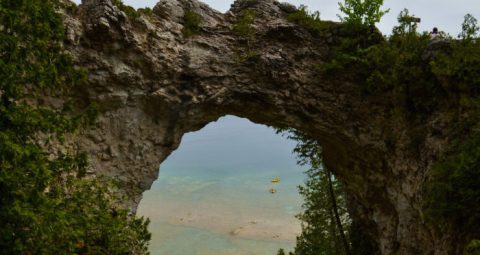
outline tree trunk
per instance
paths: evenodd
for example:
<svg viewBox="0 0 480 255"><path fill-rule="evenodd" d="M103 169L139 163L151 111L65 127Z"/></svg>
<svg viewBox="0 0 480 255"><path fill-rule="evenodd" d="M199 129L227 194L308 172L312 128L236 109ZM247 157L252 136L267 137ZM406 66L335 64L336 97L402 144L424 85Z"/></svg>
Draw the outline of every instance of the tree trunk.
<svg viewBox="0 0 480 255"><path fill-rule="evenodd" d="M331 178L332 176L331 172L326 168L324 168L325 173L328 180L329 190L329 195L330 195L333 212L335 216L335 221L340 233L340 237L341 237L344 248L346 254L349 255L351 254L350 249L350 247L346 238L344 231L338 211L338 207L333 187L333 183Z"/></svg>

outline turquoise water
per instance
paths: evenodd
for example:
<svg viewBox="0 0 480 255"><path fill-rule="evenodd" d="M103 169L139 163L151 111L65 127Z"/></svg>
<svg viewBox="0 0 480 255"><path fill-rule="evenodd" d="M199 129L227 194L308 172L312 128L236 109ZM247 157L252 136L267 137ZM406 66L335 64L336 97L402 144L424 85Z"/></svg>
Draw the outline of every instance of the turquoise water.
<svg viewBox="0 0 480 255"><path fill-rule="evenodd" d="M161 165L159 178L153 185L150 191L145 192L137 213L151 218L150 230L153 234L150 249L151 255L178 254L184 255L195 254L201 255L214 254L228 255L247 254L275 254L280 247L290 251L294 247L295 235L300 231L300 226L294 215L300 212L302 200L296 187L304 181L303 168L297 166L295 158L291 152L295 144L276 134L272 128L260 125L256 125L245 119L227 116L197 132L185 135L179 148ZM281 177L281 182L277 184L270 183L273 177ZM268 191L273 188L278 191L274 194Z"/></svg>

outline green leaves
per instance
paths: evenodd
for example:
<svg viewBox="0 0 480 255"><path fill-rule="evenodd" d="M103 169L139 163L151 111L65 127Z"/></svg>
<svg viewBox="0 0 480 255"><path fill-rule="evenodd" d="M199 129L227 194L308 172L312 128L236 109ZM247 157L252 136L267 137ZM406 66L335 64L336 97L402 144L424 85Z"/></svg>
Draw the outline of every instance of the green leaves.
<svg viewBox="0 0 480 255"><path fill-rule="evenodd" d="M320 35L322 31L325 31L328 26L327 26L325 22L321 21L320 16L320 12L316 11L312 13L308 11L306 6L302 5L298 8L298 10L294 12L289 14L287 18L288 21L298 24L298 25L303 27L308 30L308 31L314 35Z"/></svg>
<svg viewBox="0 0 480 255"><path fill-rule="evenodd" d="M303 212L297 216L302 222L302 231L301 235L297 237L297 244L295 250L295 254L313 255L323 254L321 255L334 255L347 254L341 242L341 238L339 230L335 222L334 214L330 195L328 178L332 178L327 173L317 156L310 160L312 165L310 169L306 172L307 178L305 185L299 187L299 192L304 197ZM349 225L351 221L345 207L345 202L341 185L337 180L331 180L334 182L335 198L341 207L341 218L344 220L343 225Z"/></svg>
<svg viewBox="0 0 480 255"><path fill-rule="evenodd" d="M417 35L417 24L416 20L414 16L410 14L408 9L403 9L399 14L397 19L399 23L399 25L394 27L392 32L394 36L398 35L399 36L403 36L409 34Z"/></svg>
<svg viewBox="0 0 480 255"><path fill-rule="evenodd" d="M299 187L299 192L304 199L302 206L303 212L296 216L301 221L302 233L298 236L294 254L309 255L335 255L348 254L349 247L345 247L343 241L348 231L342 234L343 226L350 226L351 220L346 208L346 202L343 189L341 185L324 166L322 162L321 149L317 141L293 129L279 129L277 132L287 136L287 138L298 142L293 152L297 154L298 164L303 165L309 165L310 169L305 172L307 176L305 184ZM338 212L341 225L338 224L336 216ZM285 253L282 249L278 254Z"/></svg>
<svg viewBox="0 0 480 255"><path fill-rule="evenodd" d="M392 122L401 121L409 127L406 134L409 138L411 151L405 151L417 156L422 151L427 136L439 136L453 142L449 150L431 168L425 183L424 208L425 216L430 224L441 231L445 228L456 229L456 233L463 233L470 237L478 237L480 221L480 135L479 129L480 117L480 43L478 39L480 29L475 18L467 14L462 27L461 40L454 40L445 36L440 40L432 41L428 33L418 33L416 24L418 20L405 9L399 15L399 25L395 27L391 36L378 38L379 33L367 29L377 23L385 12L380 10L382 1L347 0L339 6L346 16L341 19L349 24L338 34L338 42L333 47L332 57L329 63L320 66L323 75L338 81L338 75L342 75L359 85L360 92L372 105L383 104L390 115ZM298 254L319 254L317 249L326 250L332 249L318 246L313 250L307 250L314 245L323 245L323 241L328 239L328 215L325 211L325 193L318 193L325 186L321 168L316 160L316 142L290 130L289 137L299 142L296 151L299 155L300 163L308 163L312 164L306 184L299 190L305 198L305 212L299 216L304 223L302 235L297 242L298 249L304 249ZM425 128L425 122L429 122L440 116L447 117L456 116L450 123L456 127L442 127L441 131L433 131ZM292 16L294 22L308 26L315 23L304 9ZM352 223L351 242L361 243L362 239L353 236L360 230ZM474 240L469 249L478 251L478 240ZM317 236L313 234L316 229L323 229ZM375 247L367 245L367 251ZM354 254L361 254L355 250Z"/></svg>
<svg viewBox="0 0 480 255"><path fill-rule="evenodd" d="M30 89L43 89L48 88L53 89L65 86L64 82L69 80L75 72L71 64L71 58L65 54L60 54L62 40L64 32L62 22L53 9L53 1L48 1L44 2L39 0L21 1L14 4L12 0L2 1L2 6L0 10L0 19L3 25L3 31L0 36L0 53L2 57L0 61L0 90L4 91L4 97L17 98L22 97L25 89L31 84Z"/></svg>
<svg viewBox="0 0 480 255"><path fill-rule="evenodd" d="M351 25L356 27L361 26L373 26L380 21L385 14L389 12L389 9L385 10L380 9L383 4L383 0L345 0L344 3L339 3L340 10L344 13L343 17L339 15L338 16L342 22L345 22Z"/></svg>
<svg viewBox="0 0 480 255"><path fill-rule="evenodd" d="M480 78L478 74L480 71L480 43L477 42L473 38L457 41L451 41L450 46L452 51L447 54L440 54L435 60L431 62L432 69L435 74L452 84L452 89L454 88L463 92L474 93L480 92Z"/></svg>
<svg viewBox="0 0 480 255"><path fill-rule="evenodd" d="M425 211L429 220L440 226L446 223L448 227L453 227L464 233L479 233L477 227L480 223L480 150L480 130L474 130L470 135L463 140L458 140L447 154L433 166L427 182L425 190ZM439 218L443 224L438 224Z"/></svg>
<svg viewBox="0 0 480 255"><path fill-rule="evenodd" d="M113 0L112 3L116 6L122 11L129 17L133 19L140 17L141 12L139 12L132 7L124 4L122 0ZM142 11L146 10L147 9L142 9Z"/></svg>
<svg viewBox="0 0 480 255"><path fill-rule="evenodd" d="M242 14L233 27L233 31L239 35L249 40L253 40L256 32L254 27L252 26L255 20L256 15L254 11L252 10L246 9L248 10L244 10Z"/></svg>
<svg viewBox="0 0 480 255"><path fill-rule="evenodd" d="M186 10L184 16L184 26L181 31L182 31L182 34L186 37L190 37L200 32L201 16L198 14L190 10Z"/></svg>
<svg viewBox="0 0 480 255"><path fill-rule="evenodd" d="M88 160L84 153L47 151L43 148L51 141L60 143L64 134L77 130L80 125L92 125L98 111L93 104L78 115L71 110L77 111L81 108L67 98L72 88L80 85L85 76L85 72L74 68L72 57L64 52L62 45L64 33L62 22L55 11L57 0L1 0L0 5L0 108L0 247L2 254L145 254L150 236L147 230L148 220L134 218L126 209L118 208L117 201L116 187L96 178L80 179L85 177ZM53 107L43 103L43 97L69 102L71 106Z"/></svg>
<svg viewBox="0 0 480 255"><path fill-rule="evenodd" d="M477 37L480 30L480 28L478 25L477 19L473 16L470 14L466 14L464 18L464 22L462 24L462 31L459 36L461 38L464 40L472 40L472 39Z"/></svg>

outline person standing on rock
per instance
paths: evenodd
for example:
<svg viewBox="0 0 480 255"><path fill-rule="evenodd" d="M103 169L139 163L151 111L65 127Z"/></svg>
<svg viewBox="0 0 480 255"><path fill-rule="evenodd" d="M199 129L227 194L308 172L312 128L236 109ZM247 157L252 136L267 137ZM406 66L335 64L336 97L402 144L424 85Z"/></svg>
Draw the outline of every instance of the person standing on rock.
<svg viewBox="0 0 480 255"><path fill-rule="evenodd" d="M433 40L440 39L441 36L440 35L438 31L438 28L436 27L435 26L430 34L430 39Z"/></svg>

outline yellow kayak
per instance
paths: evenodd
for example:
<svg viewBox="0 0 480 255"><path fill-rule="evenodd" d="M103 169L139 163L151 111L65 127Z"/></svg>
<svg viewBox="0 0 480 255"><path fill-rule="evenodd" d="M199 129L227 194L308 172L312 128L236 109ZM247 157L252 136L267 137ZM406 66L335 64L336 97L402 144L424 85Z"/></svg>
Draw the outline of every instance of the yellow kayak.
<svg viewBox="0 0 480 255"><path fill-rule="evenodd" d="M279 183L280 182L280 178L278 177L276 177L272 179L271 182L274 183Z"/></svg>

